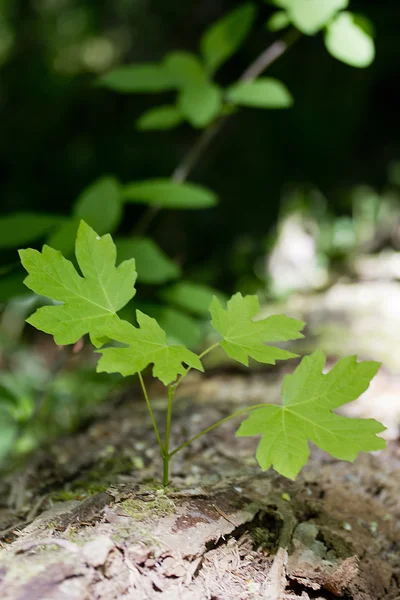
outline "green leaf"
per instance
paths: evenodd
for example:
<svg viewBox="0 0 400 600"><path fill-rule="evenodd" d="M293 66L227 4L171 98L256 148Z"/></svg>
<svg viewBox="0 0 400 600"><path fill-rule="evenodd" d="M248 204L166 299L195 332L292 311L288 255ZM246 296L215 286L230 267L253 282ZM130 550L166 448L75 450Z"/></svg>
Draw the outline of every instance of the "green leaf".
<svg viewBox="0 0 400 600"><path fill-rule="evenodd" d="M251 82L239 82L230 87L228 91L228 100L232 102L243 106L272 109L289 108L293 103L293 99L285 85L281 82L272 78L263 77Z"/></svg>
<svg viewBox="0 0 400 600"><path fill-rule="evenodd" d="M24 279L22 270L14 272L5 275L0 276L0 302L4 302L9 300L14 297L26 295L30 293L23 284L23 279Z"/></svg>
<svg viewBox="0 0 400 600"><path fill-rule="evenodd" d="M277 342L298 339L304 337L299 331L305 326L302 322L284 315L274 315L258 321L253 320L259 312L260 308L257 296L243 296L238 292L227 302L227 309L223 308L219 300L215 296L210 307L210 311L212 318L211 324L223 337L221 344L227 355L248 367L248 358L251 357L257 361L268 364L275 364L275 360L283 360L297 356L297 355L276 347L266 346L264 342Z"/></svg>
<svg viewBox="0 0 400 600"><path fill-rule="evenodd" d="M118 372L125 376L131 375L140 372L150 364L154 363L153 376L161 380L164 385L168 385L176 380L177 376L185 373L184 364L196 369L203 371L202 363L197 356L183 346L171 346L167 345L166 333L158 324L156 320L137 310L136 312L139 328L135 327L126 321L119 320L116 322L107 324L102 330L109 338L128 345L121 348L109 348L98 350L102 355L97 368L98 372Z"/></svg>
<svg viewBox="0 0 400 600"><path fill-rule="evenodd" d="M181 281L163 290L160 294L163 300L171 304L173 304L190 312L201 315L207 314L214 295L218 296L221 299L224 295L205 285L194 283L187 281Z"/></svg>
<svg viewBox="0 0 400 600"><path fill-rule="evenodd" d="M152 239L144 237L134 237L130 238L120 238L115 240L119 259L124 260L133 257L135 258L139 281L146 284L161 284L176 278L180 276L181 272L179 266L165 254L157 244Z"/></svg>
<svg viewBox="0 0 400 600"><path fill-rule="evenodd" d="M121 93L150 93L161 92L174 89L176 87L174 81L172 80L168 71L164 65L154 64L137 64L121 67L111 71L99 78L99 84L105 87Z"/></svg>
<svg viewBox="0 0 400 600"><path fill-rule="evenodd" d="M204 66L196 55L185 51L175 51L168 54L164 60L164 67L167 71L171 80L177 89L183 89L188 87L205 85L208 80Z"/></svg>
<svg viewBox="0 0 400 600"><path fill-rule="evenodd" d="M308 35L313 35L329 23L332 18L341 10L347 8L349 0L291 0L287 2L287 8L288 14L292 22L299 30Z"/></svg>
<svg viewBox="0 0 400 600"><path fill-rule="evenodd" d="M197 348L203 339L203 331L201 322L189 315L173 308L164 306L153 309L152 316L156 318L161 327L166 331L168 343L174 343L183 344L187 347L192 348Z"/></svg>
<svg viewBox="0 0 400 600"><path fill-rule="evenodd" d="M111 177L103 177L95 182L83 191L75 203L72 216L66 220L55 230L51 234L46 241L48 246L61 252L66 256L70 256L74 249L74 244L80 221L83 220L89 224L100 235L113 232L118 225L122 216L122 203L121 188L117 180Z"/></svg>
<svg viewBox="0 0 400 600"><path fill-rule="evenodd" d="M10 414L7 408L0 406L0 465L3 463L7 456L10 452L13 446L16 439L18 430L17 425L15 420ZM1 397L0 400L1 403Z"/></svg>
<svg viewBox="0 0 400 600"><path fill-rule="evenodd" d="M307 461L309 454L308 440L335 457L352 462L360 451L366 452L385 448L385 441L375 435L386 428L373 419L355 419L336 415L332 410L356 399L367 389L371 380L377 372L380 365L374 362L357 362L356 357L343 358L326 374L321 374L325 364L325 356L319 351L309 356L305 357L292 375L287 375L284 379L282 389L283 406L269 405L251 412L249 418L243 422L237 433L238 436L246 436L263 435L257 450L256 457L262 469L267 470L270 466L283 475L293 480Z"/></svg>
<svg viewBox="0 0 400 600"><path fill-rule="evenodd" d="M16 213L0 217L0 248L15 248L21 245L43 238L53 229L60 225L64 220L64 218L56 215L51 215L31 213Z"/></svg>
<svg viewBox="0 0 400 600"><path fill-rule="evenodd" d="M251 3L245 3L232 11L210 27L203 36L201 40L201 51L205 61L208 71L213 73L238 50L251 30L256 14L256 7Z"/></svg>
<svg viewBox="0 0 400 600"><path fill-rule="evenodd" d="M282 30L283 29L290 25L290 19L286 11L279 11L274 13L266 23L266 27L268 30L273 32Z"/></svg>
<svg viewBox="0 0 400 600"><path fill-rule="evenodd" d="M83 220L94 229L100 235L107 233L112 233L118 225L122 216L121 190L118 181L112 177L102 177L87 188L83 192L75 203L73 215L79 220Z"/></svg>
<svg viewBox="0 0 400 600"><path fill-rule="evenodd" d="M348 12L344 12L339 14L335 20L328 26L325 36L325 41L326 47L330 54L337 59L351 66L362 68L369 66L373 61L375 57L375 46L372 38L364 24L359 22L356 16Z"/></svg>
<svg viewBox="0 0 400 600"><path fill-rule="evenodd" d="M275 6L280 8L285 9L287 8L288 4L291 0L264 0L269 4L271 4Z"/></svg>
<svg viewBox="0 0 400 600"><path fill-rule="evenodd" d="M179 183L166 179L156 179L137 182L125 186L123 193L124 199L129 202L142 203L162 208L177 209L192 209L205 208L213 206L217 203L217 197L213 192L201 186L190 183Z"/></svg>
<svg viewBox="0 0 400 600"><path fill-rule="evenodd" d="M83 278L79 275L72 263L64 258L61 253L47 246L40 252L32 249L20 250L21 261L28 274L24 284L37 294L47 297L61 304L56 306L46 306L39 309L26 321L38 329L53 335L57 344L62 345L74 343L87 333L91 334L93 340L99 329L101 334L104 325L117 319L116 314L135 294L134 284L136 280L135 260L125 261L116 269L116 249L110 235L98 236L95 231L82 221L78 230L75 253Z"/></svg>
<svg viewBox="0 0 400 600"><path fill-rule="evenodd" d="M66 256L72 255L74 248L74 240L75 240L79 225L79 219L72 217L67 220L49 236L46 240L47 245L54 249L59 251Z"/></svg>
<svg viewBox="0 0 400 600"><path fill-rule="evenodd" d="M168 130L177 126L183 122L183 116L177 107L173 105L163 105L151 109L142 114L137 123L137 128L142 131L161 130Z"/></svg>
<svg viewBox="0 0 400 600"><path fill-rule="evenodd" d="M178 98L178 105L181 113L185 116L192 126L199 128L204 127L211 123L216 117L220 115L222 108L222 91L216 84L210 83L205 83L203 85L188 87L181 92Z"/></svg>

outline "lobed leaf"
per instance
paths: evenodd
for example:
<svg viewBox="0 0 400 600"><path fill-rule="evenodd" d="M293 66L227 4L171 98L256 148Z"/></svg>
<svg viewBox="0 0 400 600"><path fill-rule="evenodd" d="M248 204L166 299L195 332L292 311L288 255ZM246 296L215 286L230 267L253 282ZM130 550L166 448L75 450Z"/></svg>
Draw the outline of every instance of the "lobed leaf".
<svg viewBox="0 0 400 600"><path fill-rule="evenodd" d="M35 327L54 336L56 343L61 345L74 343L89 332L93 340L106 323L117 319L116 314L136 293L134 286L136 280L135 261L131 259L116 267L116 248L110 235L98 236L95 231L82 221L79 227L76 242L76 257L83 276L79 275L73 264L64 258L61 253L47 246L41 252L31 249L19 250L21 261L28 274L24 284L37 294L44 296L61 304L54 306L46 306L39 309L26 321Z"/></svg>
<svg viewBox="0 0 400 600"><path fill-rule="evenodd" d="M186 370L185 365L203 372L203 367L198 356L183 346L177 345L168 345L165 331L159 326L156 320L138 310L136 312L139 328L135 327L126 321L119 320L113 323L106 323L101 332L111 339L126 344L126 347L101 349L97 352L102 354L98 364L97 372L118 372L125 376L131 375L140 372L150 364L154 364L153 371L153 376L158 378L165 385L169 385L180 375L184 374Z"/></svg>
<svg viewBox="0 0 400 600"><path fill-rule="evenodd" d="M295 478L301 469L307 462L309 455L308 440L338 459L353 461L360 451L368 452L385 448L385 441L376 435L386 428L373 419L355 419L336 415L332 410L356 399L368 388L370 382L380 367L379 362L358 362L355 356L341 359L326 375L322 373L325 363L325 355L319 351L303 359L292 375L287 375L284 379L282 387L283 406L269 405L251 412L249 418L241 424L237 432L238 436L262 435L257 451L256 457L262 469L267 470L271 465L279 473L291 479Z"/></svg>
<svg viewBox="0 0 400 600"><path fill-rule="evenodd" d="M297 355L277 347L264 345L268 342L277 342L298 339L304 337L299 331L305 326L302 322L284 315L274 315L258 321L254 320L260 309L257 296L243 296L238 292L227 302L227 309L223 308L219 300L215 296L210 307L213 327L222 335L223 339L221 346L230 357L247 366L249 357L266 364L275 364L275 360L283 360L297 356Z"/></svg>

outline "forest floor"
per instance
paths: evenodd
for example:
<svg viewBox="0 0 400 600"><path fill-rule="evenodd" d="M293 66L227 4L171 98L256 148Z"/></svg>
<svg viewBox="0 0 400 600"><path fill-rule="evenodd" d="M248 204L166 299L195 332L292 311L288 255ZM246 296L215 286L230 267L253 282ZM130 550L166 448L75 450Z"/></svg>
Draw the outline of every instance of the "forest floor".
<svg viewBox="0 0 400 600"><path fill-rule="evenodd" d="M400 600L400 471L399 410L400 378L395 369L382 369L366 394L347 409L349 416L373 416L387 424L388 449L373 455L361 455L353 464L338 461L313 447L310 462L294 483L270 471L262 474L253 455L258 440L234 437L238 422L231 420L177 454L172 462L170 487L163 489L158 482L163 468L145 407L137 389L129 391L104 407L103 415L79 432L39 451L22 470L0 481L0 593L3 600L111 600L115 599L204 600L291 600L300 599ZM174 408L173 440L176 445L239 408L262 401L278 402L282 378L294 365L248 373L216 371L209 378L193 373L180 388ZM157 384L151 391L157 418L162 418L167 404Z"/></svg>

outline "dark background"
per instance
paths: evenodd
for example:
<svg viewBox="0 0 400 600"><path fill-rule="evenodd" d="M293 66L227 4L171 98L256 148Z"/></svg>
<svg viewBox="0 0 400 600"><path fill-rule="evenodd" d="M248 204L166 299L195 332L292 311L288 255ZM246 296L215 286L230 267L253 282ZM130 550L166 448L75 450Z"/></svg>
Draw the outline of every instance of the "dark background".
<svg viewBox="0 0 400 600"><path fill-rule="evenodd" d="M96 86L96 76L117 64L160 60L169 49L197 50L203 29L239 3L232 0L202 0L194 3L181 0L1 0L0 5L0 148L1 213L28 210L68 214L80 191L103 174L113 174L123 182L154 177L167 177L200 133L186 125L170 132L141 133L135 129L135 120L146 108L169 101L169 95L120 95ZM268 70L268 75L282 79L296 99L293 109L281 111L244 110L234 115L193 172L190 179L214 189L220 197L220 206L212 210L161 213L150 232L171 255L181 253L189 270L214 260L218 284L230 287L231 251L238 238L262 241L277 219L282 187L289 183L311 182L325 194L334 212L347 212L346 192L352 184L367 183L379 188L387 181L387 164L399 157L399 42L400 6L397 2L352 0L349 8L370 18L375 25L377 56L371 68L357 70L334 59L326 52L321 35L303 38ZM239 53L218 72L218 83L229 84L279 35L266 32L264 23L273 9L260 1L257 25ZM143 208L131 206L125 213L124 231L130 231Z"/></svg>

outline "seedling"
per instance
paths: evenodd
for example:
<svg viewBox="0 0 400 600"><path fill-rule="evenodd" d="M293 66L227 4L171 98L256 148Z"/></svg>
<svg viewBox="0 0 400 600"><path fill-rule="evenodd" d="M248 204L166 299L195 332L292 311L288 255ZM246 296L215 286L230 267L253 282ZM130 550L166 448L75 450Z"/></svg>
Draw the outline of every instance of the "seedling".
<svg viewBox="0 0 400 600"><path fill-rule="evenodd" d="M54 336L55 342L60 345L74 344L84 335L89 334L91 341L101 355L97 368L97 372L120 373L124 376L137 374L141 385L163 462L163 485L168 486L170 459L194 441L228 420L249 414L237 431L238 436L262 436L255 455L262 469L272 468L293 480L309 458L309 440L338 459L353 461L359 452L385 448L385 441L376 435L386 428L373 419L354 419L337 415L333 410L355 399L366 390L381 365L375 362L358 362L354 356L339 360L329 372L323 375L325 356L319 351L303 358L293 374L285 376L282 387L282 405L259 404L242 409L210 426L171 450L171 427L174 396L177 388L192 369L204 372L202 358L220 346L229 357L247 366L250 357L258 362L270 364L297 356L289 351L267 344L300 339L304 323L284 315L275 315L256 321L260 306L257 296L243 296L238 292L223 306L215 296L210 306L211 323L221 339L198 355L181 345L168 345L166 334L154 318L136 310L138 328L116 315L136 295L135 284L137 276L134 258L116 266L116 247L110 235L100 236L82 220L77 234L75 252L81 273L59 252L45 245L42 252L31 249L20 250L21 261L28 274L24 284L36 293L55 301L55 305L40 307L27 321L36 328ZM166 386L168 397L164 439L162 439L142 374L149 365L153 365L152 374ZM110 342L117 342L123 346L109 346Z"/></svg>

